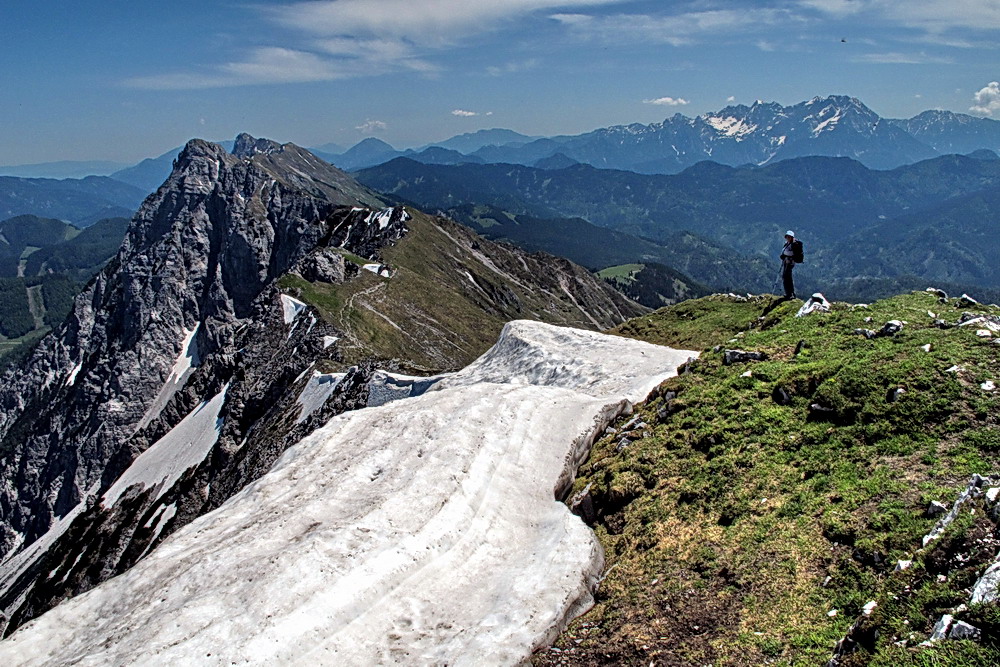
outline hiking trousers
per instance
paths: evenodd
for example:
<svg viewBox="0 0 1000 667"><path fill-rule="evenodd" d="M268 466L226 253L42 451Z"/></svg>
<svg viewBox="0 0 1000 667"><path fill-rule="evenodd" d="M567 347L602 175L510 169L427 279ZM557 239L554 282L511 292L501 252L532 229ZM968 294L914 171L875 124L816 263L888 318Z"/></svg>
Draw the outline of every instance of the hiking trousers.
<svg viewBox="0 0 1000 667"><path fill-rule="evenodd" d="M795 264L791 261L787 261L783 260L782 274L783 286L786 298L794 298L795 296L792 272Z"/></svg>

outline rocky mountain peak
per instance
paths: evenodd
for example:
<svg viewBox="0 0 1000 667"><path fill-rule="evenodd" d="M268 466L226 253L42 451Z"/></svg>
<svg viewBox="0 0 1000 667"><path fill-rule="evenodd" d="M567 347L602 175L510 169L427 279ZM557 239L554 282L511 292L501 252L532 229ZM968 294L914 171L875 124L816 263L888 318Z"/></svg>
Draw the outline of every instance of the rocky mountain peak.
<svg viewBox="0 0 1000 667"><path fill-rule="evenodd" d="M255 138L247 133L241 133L236 138L233 149L232 154L237 157L242 158L248 158L258 154L268 154L282 151L282 145L272 140L264 138Z"/></svg>

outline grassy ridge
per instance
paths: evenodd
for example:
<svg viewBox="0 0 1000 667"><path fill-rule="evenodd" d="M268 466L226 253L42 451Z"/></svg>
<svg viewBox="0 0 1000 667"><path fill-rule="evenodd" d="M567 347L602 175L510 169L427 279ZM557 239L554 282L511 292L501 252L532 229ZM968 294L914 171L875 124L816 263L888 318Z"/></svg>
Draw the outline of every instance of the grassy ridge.
<svg viewBox="0 0 1000 667"><path fill-rule="evenodd" d="M278 284L317 308L323 318L345 334L338 346L347 365L372 357L387 360L397 359L405 370L423 374L462 368L491 346L507 321L525 318L596 329L645 310L593 278L586 270L548 255L526 255L521 251L480 238L459 224L410 210L409 231L397 244L379 250L379 260L391 269L390 279L364 270L342 284L310 283L294 273L284 276ZM347 260L359 263L370 261L345 253ZM585 306L599 320L592 320L580 309Z"/></svg>
<svg viewBox="0 0 1000 667"><path fill-rule="evenodd" d="M766 297L740 301L718 296L687 302L626 323L615 332L653 342L706 350L687 372L665 383L637 412L643 423L627 433L610 433L596 444L575 485L578 492L588 487L593 509L590 519L606 551L608 567L595 608L575 622L554 647L536 654L536 664L823 665L870 601L878 603L855 635L859 650L841 659L841 665L996 664L1000 661L1000 614L994 604L957 612L955 616L984 629L981 643L951 640L931 649L919 647L939 617L969 600L969 588L1000 548L994 524L978 499L968 505L945 535L921 550L921 539L937 522L924 513L931 499L951 504L973 473L1000 473L1000 392L983 390L983 382L1000 380L999 346L974 334L977 327L938 329L929 313L953 323L967 308L918 292L855 309L839 303L832 312L795 318L799 302L777 304ZM716 345L768 353L767 361L726 366ZM852 332L857 327L876 329L892 318L907 322L899 335L869 340ZM893 573L898 560L914 560L911 569Z"/></svg>

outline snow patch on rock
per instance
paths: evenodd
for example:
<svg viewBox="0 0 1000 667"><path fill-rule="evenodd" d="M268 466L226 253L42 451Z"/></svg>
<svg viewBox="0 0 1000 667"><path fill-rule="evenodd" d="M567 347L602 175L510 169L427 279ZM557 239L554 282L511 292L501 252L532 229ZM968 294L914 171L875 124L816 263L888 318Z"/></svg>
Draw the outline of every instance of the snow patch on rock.
<svg viewBox="0 0 1000 667"><path fill-rule="evenodd" d="M102 497L102 507L111 508L129 487L138 484L146 488L154 487L158 488L157 497L172 487L188 469L201 463L216 443L221 431L222 422L220 414L228 387L227 384L220 393L210 400L203 402L154 444L138 456Z"/></svg>
<svg viewBox="0 0 1000 667"><path fill-rule="evenodd" d="M271 471L217 509L174 533L131 570L51 610L0 644L0 663L197 664L209 659L219 664L517 664L554 637L571 617L592 605L591 592L604 564L595 535L553 495L574 472L581 452L612 420L694 354L590 332L517 321L507 326L496 346L464 370L441 380L421 396L340 415L285 452ZM220 403L202 406L201 413L216 414Z"/></svg>
<svg viewBox="0 0 1000 667"><path fill-rule="evenodd" d="M291 324L296 320L297 316L307 308L307 304L293 297L283 294L279 296L282 304L284 324Z"/></svg>
<svg viewBox="0 0 1000 667"><path fill-rule="evenodd" d="M182 388L193 371L201 363L197 340L197 333L200 327L200 322L192 330L184 329L184 336L179 345L181 351L177 357L166 380L136 428L137 432L148 425L168 403L178 389Z"/></svg>
<svg viewBox="0 0 1000 667"><path fill-rule="evenodd" d="M303 423L311 414L322 408L331 395L346 375L346 373L335 373L325 374L314 371L311 377L295 402L302 408L295 424Z"/></svg>

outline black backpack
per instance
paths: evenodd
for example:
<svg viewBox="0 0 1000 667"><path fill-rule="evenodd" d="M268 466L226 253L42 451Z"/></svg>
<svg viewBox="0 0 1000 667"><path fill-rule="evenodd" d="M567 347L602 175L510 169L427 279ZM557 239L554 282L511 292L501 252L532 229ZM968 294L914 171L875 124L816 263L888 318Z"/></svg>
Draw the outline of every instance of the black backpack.
<svg viewBox="0 0 1000 667"><path fill-rule="evenodd" d="M793 240L791 245L792 255L792 259L794 263L801 263L804 261L803 246L802 242L798 240Z"/></svg>

